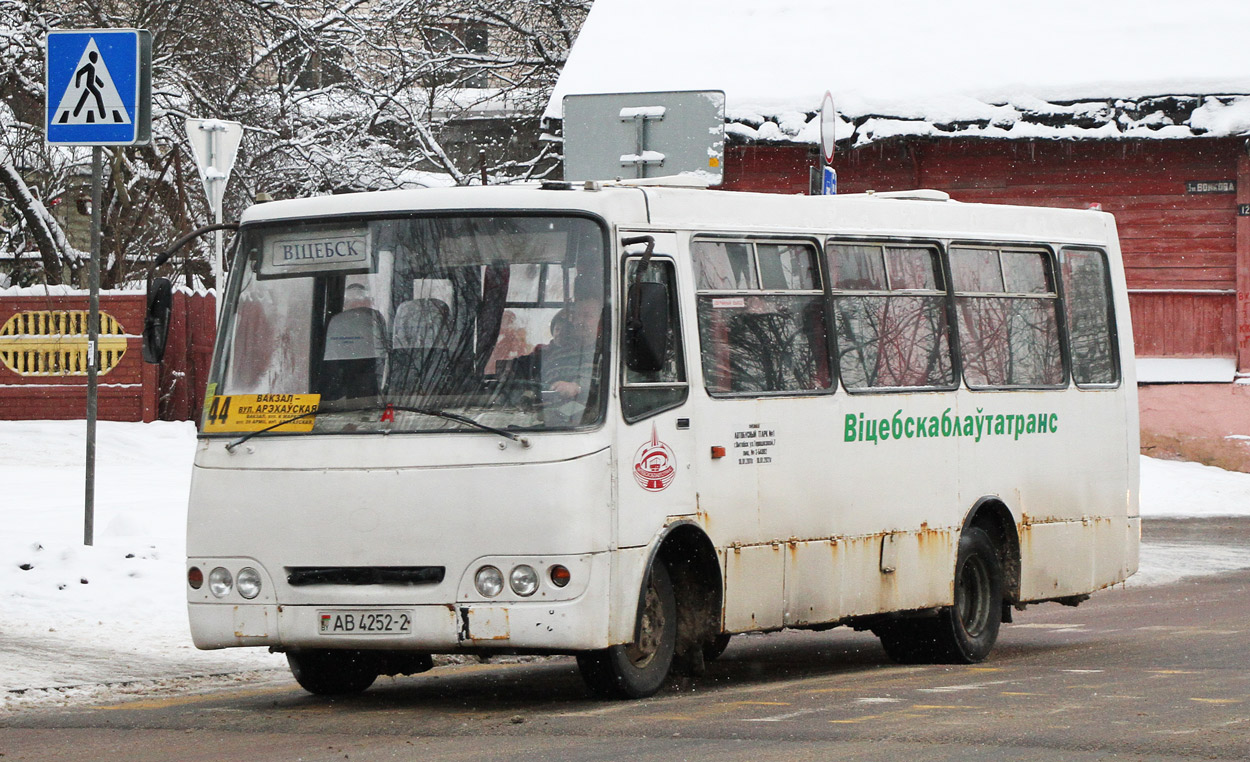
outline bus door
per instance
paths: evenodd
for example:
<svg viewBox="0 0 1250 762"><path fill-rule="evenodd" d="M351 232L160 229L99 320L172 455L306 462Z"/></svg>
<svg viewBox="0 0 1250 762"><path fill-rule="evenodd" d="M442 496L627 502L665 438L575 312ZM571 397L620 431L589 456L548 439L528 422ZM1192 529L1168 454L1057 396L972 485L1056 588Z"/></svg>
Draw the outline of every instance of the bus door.
<svg viewBox="0 0 1250 762"><path fill-rule="evenodd" d="M828 610L834 586L828 544L795 541L830 536L826 491L815 488L829 478L830 465L816 454L827 452L828 422L820 419L821 401L833 390L818 248L814 241L777 236L759 237L705 236L691 242L704 385L709 396L700 419L701 454L710 450L721 456L700 464L700 501L715 543L726 550L726 626L732 630L767 629L789 623L785 610L803 611L799 623ZM793 574L799 566L818 568L825 578ZM789 576L804 586L791 585Z"/></svg>
<svg viewBox="0 0 1250 762"><path fill-rule="evenodd" d="M678 243L675 233L621 233L622 251L619 318L621 322L621 412L624 424L618 428L619 509L617 517L618 547L646 546L671 517L692 516L696 513L696 495L691 466L694 455L691 416L687 403L689 392L681 321L685 318L679 306L677 269L673 258ZM654 243L649 257L646 252L649 237Z"/></svg>

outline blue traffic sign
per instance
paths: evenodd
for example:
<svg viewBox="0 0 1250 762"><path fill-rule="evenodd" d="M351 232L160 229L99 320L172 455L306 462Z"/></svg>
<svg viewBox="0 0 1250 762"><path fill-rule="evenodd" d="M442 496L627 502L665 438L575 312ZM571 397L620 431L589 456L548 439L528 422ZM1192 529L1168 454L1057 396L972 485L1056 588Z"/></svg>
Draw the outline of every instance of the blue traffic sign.
<svg viewBox="0 0 1250 762"><path fill-rule="evenodd" d="M822 195L837 195L837 177L836 172L831 166L824 166L822 177Z"/></svg>
<svg viewBox="0 0 1250 762"><path fill-rule="evenodd" d="M124 29L49 31L46 44L46 139L48 143L70 145L127 145L147 142L150 137L150 35L146 30Z"/></svg>

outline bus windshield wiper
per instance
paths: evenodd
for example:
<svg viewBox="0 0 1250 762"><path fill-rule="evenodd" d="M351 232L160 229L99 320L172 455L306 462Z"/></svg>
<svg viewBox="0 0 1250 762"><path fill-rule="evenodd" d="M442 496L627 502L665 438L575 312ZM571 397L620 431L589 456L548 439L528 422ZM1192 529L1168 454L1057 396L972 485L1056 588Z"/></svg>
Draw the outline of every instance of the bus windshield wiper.
<svg viewBox="0 0 1250 762"><path fill-rule="evenodd" d="M435 409L395 405L391 403L375 403L359 406L342 407L335 405L324 406L292 416L253 432L249 432L225 445L227 452L233 452L235 448L257 435L271 431L309 416L324 413L355 412L375 410L407 412L441 418L461 423L516 441L527 448L531 445L529 439L509 431L481 423L466 416Z"/></svg>
<svg viewBox="0 0 1250 762"><path fill-rule="evenodd" d="M393 411L406 412L431 416L462 423L502 436L519 443L524 447L531 446L528 438L520 436L512 432L479 422L469 417L436 409L404 406L387 403L366 408L379 408L385 411Z"/></svg>
<svg viewBox="0 0 1250 762"><path fill-rule="evenodd" d="M328 411L314 407L314 409L292 416L253 432L249 432L225 445L225 449L229 452L233 452L236 447L244 443L250 439L260 434L265 433L285 425L289 424L320 412L328 412Z"/></svg>

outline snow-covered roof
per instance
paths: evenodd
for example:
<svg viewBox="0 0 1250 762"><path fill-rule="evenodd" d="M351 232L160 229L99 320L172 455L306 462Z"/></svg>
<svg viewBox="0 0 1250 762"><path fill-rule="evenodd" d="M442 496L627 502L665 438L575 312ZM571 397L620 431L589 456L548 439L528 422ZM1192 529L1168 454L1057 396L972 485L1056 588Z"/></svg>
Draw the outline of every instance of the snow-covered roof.
<svg viewBox="0 0 1250 762"><path fill-rule="evenodd" d="M1250 46L1243 40L1250 27L1250 3L1245 0L1010 0L879 0L874 4L842 0L595 0L544 114L559 119L564 95L665 90L724 90L730 139L816 143L820 134L814 117L826 89L832 93L839 116L837 138L860 144L898 135L963 135L1004 138L1146 137L1167 138L1250 134Z"/></svg>

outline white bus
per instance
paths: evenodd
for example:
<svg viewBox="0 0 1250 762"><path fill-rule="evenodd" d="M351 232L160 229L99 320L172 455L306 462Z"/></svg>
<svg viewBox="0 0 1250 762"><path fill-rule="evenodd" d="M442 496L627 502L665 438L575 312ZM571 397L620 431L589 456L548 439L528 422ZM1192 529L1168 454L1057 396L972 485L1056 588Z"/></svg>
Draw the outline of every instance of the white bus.
<svg viewBox="0 0 1250 762"><path fill-rule="evenodd" d="M611 183L369 193L266 203L244 213L224 304L190 493L187 576L191 631L199 649L259 646L286 653L297 682L313 693L361 692L381 676L428 670L432 654L573 654L593 694L639 698L657 692L674 669L697 673L737 633L843 625L874 632L895 661L972 663L986 658L1013 609L1049 600L1072 605L1134 573L1138 562L1138 422L1128 301L1113 217L1102 212L959 203L936 191L805 198Z"/></svg>

